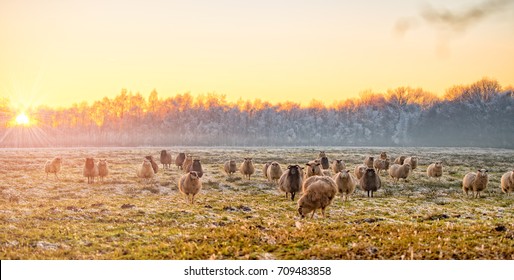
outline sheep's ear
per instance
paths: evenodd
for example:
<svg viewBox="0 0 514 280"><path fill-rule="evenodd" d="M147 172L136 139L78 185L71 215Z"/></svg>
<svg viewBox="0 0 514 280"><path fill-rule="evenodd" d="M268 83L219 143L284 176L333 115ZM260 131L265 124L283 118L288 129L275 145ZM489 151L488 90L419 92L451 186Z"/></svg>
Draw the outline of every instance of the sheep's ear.
<svg viewBox="0 0 514 280"><path fill-rule="evenodd" d="M311 164L309 163L307 163L304 165L311 166Z"/></svg>
<svg viewBox="0 0 514 280"><path fill-rule="evenodd" d="M345 171L349 173L351 171L348 169Z"/></svg>
<svg viewBox="0 0 514 280"><path fill-rule="evenodd" d="M316 166L322 165L320 163L316 163Z"/></svg>
<svg viewBox="0 0 514 280"><path fill-rule="evenodd" d="M288 165L287 169L293 168L292 167L292 165Z"/></svg>

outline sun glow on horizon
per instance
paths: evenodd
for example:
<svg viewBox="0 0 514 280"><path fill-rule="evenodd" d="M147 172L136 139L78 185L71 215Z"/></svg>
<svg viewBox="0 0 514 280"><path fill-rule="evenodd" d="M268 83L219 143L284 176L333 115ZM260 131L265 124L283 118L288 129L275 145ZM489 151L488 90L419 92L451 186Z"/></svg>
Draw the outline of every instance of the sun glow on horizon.
<svg viewBox="0 0 514 280"><path fill-rule="evenodd" d="M30 123L30 118L23 112L19 114L16 117L15 121L16 125L23 126L29 126L31 122Z"/></svg>

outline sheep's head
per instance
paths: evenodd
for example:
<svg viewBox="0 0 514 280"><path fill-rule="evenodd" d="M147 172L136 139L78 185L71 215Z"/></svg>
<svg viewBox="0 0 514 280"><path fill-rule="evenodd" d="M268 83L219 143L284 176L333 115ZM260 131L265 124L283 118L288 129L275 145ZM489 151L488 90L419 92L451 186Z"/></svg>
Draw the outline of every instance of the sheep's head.
<svg viewBox="0 0 514 280"><path fill-rule="evenodd" d="M488 170L486 169L479 169L477 173L477 176L480 177L487 177L488 175Z"/></svg>
<svg viewBox="0 0 514 280"><path fill-rule="evenodd" d="M54 160L54 162L59 163L63 162L62 161L62 158L60 157L55 157Z"/></svg>
<svg viewBox="0 0 514 280"><path fill-rule="evenodd" d="M373 156L369 156L368 159L372 161L374 161L374 157Z"/></svg>
<svg viewBox="0 0 514 280"><path fill-rule="evenodd" d="M340 174L339 176L343 179L345 179L349 177L349 174L350 170L341 170L339 174Z"/></svg>
<svg viewBox="0 0 514 280"><path fill-rule="evenodd" d="M300 166L296 165L290 165L287 167L290 171L290 174L294 175L300 172L299 171Z"/></svg>
<svg viewBox="0 0 514 280"><path fill-rule="evenodd" d="M167 151L165 150L161 150L161 156L163 156L167 154Z"/></svg>
<svg viewBox="0 0 514 280"><path fill-rule="evenodd" d="M439 167L437 168L442 167L442 162L440 161L436 161L435 163L435 167Z"/></svg>
<svg viewBox="0 0 514 280"><path fill-rule="evenodd" d="M183 153L179 153L178 157L179 155L179 159L181 156L181 158L185 158L185 153L181 152Z"/></svg>
<svg viewBox="0 0 514 280"><path fill-rule="evenodd" d="M234 160L230 160L229 163L229 165L236 165L236 162Z"/></svg>
<svg viewBox="0 0 514 280"><path fill-rule="evenodd" d="M148 159L144 159L143 164L142 162L143 167L148 167L146 168L150 167L151 169L151 163Z"/></svg>
<svg viewBox="0 0 514 280"><path fill-rule="evenodd" d="M200 159L194 159L193 162L196 163L200 163Z"/></svg>
<svg viewBox="0 0 514 280"><path fill-rule="evenodd" d="M89 157L87 159L86 157L85 166L89 168L95 167L94 166L94 159Z"/></svg>
<svg viewBox="0 0 514 280"><path fill-rule="evenodd" d="M305 218L305 215L309 213L310 211L309 209L300 204L298 207L298 212L301 217L301 218Z"/></svg>
<svg viewBox="0 0 514 280"><path fill-rule="evenodd" d="M279 163L275 162L272 162L271 165L272 166L275 168L279 167Z"/></svg>
<svg viewBox="0 0 514 280"><path fill-rule="evenodd" d="M375 176L376 174L375 170L372 168L367 168L365 172L365 176L370 177Z"/></svg>
<svg viewBox="0 0 514 280"><path fill-rule="evenodd" d="M341 159L337 159L334 161L338 164L339 164L343 161Z"/></svg>
<svg viewBox="0 0 514 280"><path fill-rule="evenodd" d="M326 157L325 151L320 151L319 154L320 159L322 157Z"/></svg>
<svg viewBox="0 0 514 280"><path fill-rule="evenodd" d="M411 170L411 165L409 163L405 163L401 166L405 166L408 170Z"/></svg>
<svg viewBox="0 0 514 280"><path fill-rule="evenodd" d="M153 161L153 156L149 155L144 157L146 158L144 159L150 160L148 161Z"/></svg>
<svg viewBox="0 0 514 280"><path fill-rule="evenodd" d="M386 152L381 152L380 156L382 159L386 159L387 157L387 156Z"/></svg>
<svg viewBox="0 0 514 280"><path fill-rule="evenodd" d="M107 164L106 159L100 159L98 163L99 166L107 166Z"/></svg>
<svg viewBox="0 0 514 280"><path fill-rule="evenodd" d="M189 174L190 179L193 180L198 180L199 178L198 173L195 171L190 171Z"/></svg>

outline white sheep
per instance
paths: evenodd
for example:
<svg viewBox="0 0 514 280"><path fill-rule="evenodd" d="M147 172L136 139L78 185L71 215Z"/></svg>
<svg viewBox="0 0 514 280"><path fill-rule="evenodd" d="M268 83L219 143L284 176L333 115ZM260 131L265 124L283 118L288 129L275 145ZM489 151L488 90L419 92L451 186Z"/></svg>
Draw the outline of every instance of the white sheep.
<svg viewBox="0 0 514 280"><path fill-rule="evenodd" d="M229 176L236 172L237 170L237 166L235 161L233 160L228 160L230 161L226 161L224 165L224 170Z"/></svg>
<svg viewBox="0 0 514 280"><path fill-rule="evenodd" d="M202 187L202 184L200 179L196 171L189 171L191 172L185 174L180 178L178 186L180 192L186 195L186 200L191 202L189 203L194 204L194 198L196 194L198 194ZM190 194L191 195L191 199L189 201L189 199Z"/></svg>
<svg viewBox="0 0 514 280"><path fill-rule="evenodd" d="M443 165L441 161L436 161L428 166L427 169L427 176L430 177L439 178L439 181L442 176L443 172Z"/></svg>
<svg viewBox="0 0 514 280"><path fill-rule="evenodd" d="M341 198L345 201L347 201L352 193L354 192L356 184L356 180L350 172L350 170L341 170L341 171L333 176L333 179L337 186L339 194L340 192Z"/></svg>
<svg viewBox="0 0 514 280"><path fill-rule="evenodd" d="M374 158L373 156L367 156L364 161L363 163L369 168L373 168Z"/></svg>
<svg viewBox="0 0 514 280"><path fill-rule="evenodd" d="M272 162L270 161L267 162L263 165L262 172L264 176L264 177L268 179L268 169Z"/></svg>
<svg viewBox="0 0 514 280"><path fill-rule="evenodd" d="M502 192L506 193L509 197L512 191L514 191L514 169L513 171L509 171L503 174L501 178L501 186Z"/></svg>
<svg viewBox="0 0 514 280"><path fill-rule="evenodd" d="M468 195L468 191L471 191L474 198L476 198L480 197L480 192L486 189L487 188L488 180L488 170L486 169L480 169L476 172L478 173L470 172L468 173L464 176L462 186L463 192L467 195Z"/></svg>
<svg viewBox="0 0 514 280"><path fill-rule="evenodd" d="M309 177L317 175L318 176L319 176L323 175L322 171L320 167L321 163L317 160L313 161L311 161L307 163L306 164L306 168L305 179L309 178Z"/></svg>
<svg viewBox="0 0 514 280"><path fill-rule="evenodd" d="M147 180L153 179L153 178L155 174L150 161L146 159L144 159L143 163L139 166L136 172L137 177Z"/></svg>
<svg viewBox="0 0 514 280"><path fill-rule="evenodd" d="M406 157L404 161L404 163L406 163L410 164L411 168L411 170L413 170L417 168L418 162L418 158L415 156L409 156L411 157Z"/></svg>
<svg viewBox="0 0 514 280"><path fill-rule="evenodd" d="M332 171L335 173L341 172L342 170L346 169L346 167L344 161L340 159L335 159L332 163Z"/></svg>
<svg viewBox="0 0 514 280"><path fill-rule="evenodd" d="M389 169L389 165L390 163L388 158L384 159L375 159L373 165L373 166L376 170L379 175L381 170L387 170Z"/></svg>
<svg viewBox="0 0 514 280"><path fill-rule="evenodd" d="M355 177L360 180L360 179L363 175L365 172L367 168L367 166L363 165L357 165L354 170Z"/></svg>
<svg viewBox="0 0 514 280"><path fill-rule="evenodd" d="M272 162L267 171L267 177L269 181L273 181L278 182L278 181L282 175L283 171L279 163L277 162Z"/></svg>
<svg viewBox="0 0 514 280"><path fill-rule="evenodd" d="M255 170L255 168L252 161L252 158L244 158L244 160L240 167L240 171L241 173L244 177L248 176L248 180L252 179L251 178L251 175L254 174Z"/></svg>
<svg viewBox="0 0 514 280"><path fill-rule="evenodd" d="M329 177L323 176L313 176L304 182L304 193L298 201L298 212L303 219L307 213L312 212L311 218L313 217L316 210L321 209L322 216L325 217L325 211L326 207L330 205L333 199L337 193L337 186L333 179Z"/></svg>
<svg viewBox="0 0 514 280"><path fill-rule="evenodd" d="M393 165L389 167L388 172L391 177L397 182L401 179L405 179L409 176L411 169L411 168L410 164L406 163L405 163L401 165L399 164L393 164Z"/></svg>
<svg viewBox="0 0 514 280"><path fill-rule="evenodd" d="M55 157L54 159L50 160L48 160L45 164L45 170L48 180L48 174L50 173L54 173L55 176L58 180L59 178L57 174L61 169L62 159L61 157Z"/></svg>
<svg viewBox="0 0 514 280"><path fill-rule="evenodd" d="M104 178L109 175L109 171L106 159L100 159L97 164L98 168L98 176L99 176L101 181L103 182Z"/></svg>

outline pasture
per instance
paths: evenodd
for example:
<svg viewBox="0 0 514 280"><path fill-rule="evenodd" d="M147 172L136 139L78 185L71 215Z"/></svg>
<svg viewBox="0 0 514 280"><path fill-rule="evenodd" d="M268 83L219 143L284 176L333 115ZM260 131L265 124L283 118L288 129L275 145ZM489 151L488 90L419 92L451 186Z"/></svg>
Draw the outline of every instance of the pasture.
<svg viewBox="0 0 514 280"><path fill-rule="evenodd" d="M151 183L136 178L136 169L146 155L153 155L158 163L161 147L151 148L4 149L0 151L0 259L301 259L514 259L514 196L508 197L500 191L500 176L514 167L514 150L458 148L355 148L351 147L293 148L270 148L180 147L166 148L174 158L180 152L186 152L201 160L204 169L203 188L191 206L177 190L177 181L183 173L173 163L171 169L164 170L160 163L158 175ZM368 155L378 156L383 150L393 159L400 154L419 156L419 166L407 180L395 183L385 172L381 173L382 187L373 198L367 198L362 190L357 189L349 202L343 202L339 194L327 209L327 218L322 218L318 211L313 219L299 217L296 202L286 199L276 186L264 178L261 169L265 161L278 161L284 169L289 164L303 164L317 157L320 149L325 150L329 159L343 159L350 171ZM465 173L486 167L489 171L489 185L480 199L463 196L461 184ZM110 174L105 181L88 184L82 173L84 159L89 156L108 159ZM229 177L223 171L223 162L234 158L239 165L244 157L252 157L257 171L248 181L239 172ZM52 174L46 179L44 163L55 156L63 157L63 166L58 181ZM444 172L441 180L426 177L426 167L435 160L443 160Z"/></svg>

